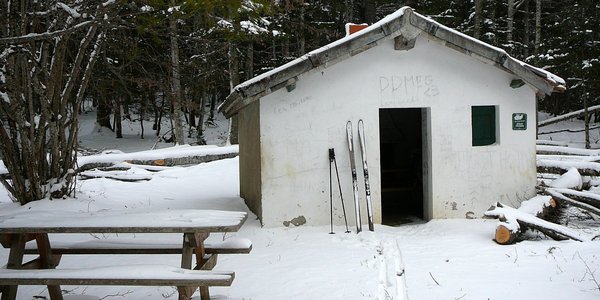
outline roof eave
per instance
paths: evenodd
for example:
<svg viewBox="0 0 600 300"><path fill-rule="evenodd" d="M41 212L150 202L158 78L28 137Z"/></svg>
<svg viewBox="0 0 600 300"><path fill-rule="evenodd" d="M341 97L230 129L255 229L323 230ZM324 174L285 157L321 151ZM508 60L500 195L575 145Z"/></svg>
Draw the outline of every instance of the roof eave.
<svg viewBox="0 0 600 300"><path fill-rule="evenodd" d="M278 68L238 85L219 107L219 111L223 112L226 117L230 117L249 104L290 84L295 83L303 74L316 69L330 66L344 59L355 55L373 47L382 41L401 36L411 40L421 33L425 33L430 37L443 41L444 45L454 50L478 59L516 76L538 91L548 95L565 90L564 82L559 77L528 65L511 57L503 50L446 27L405 7L396 15L390 15L370 27L351 36L318 49L307 54Z"/></svg>
<svg viewBox="0 0 600 300"><path fill-rule="evenodd" d="M298 77L307 72L317 68L330 66L346 58L363 52L378 44L382 40L390 39L402 34L405 21L404 15L379 24L364 33L358 32L351 38L339 43L334 43L311 52L279 68L279 70L261 77L257 80L243 83L235 87L232 92L218 108L228 118L236 114L240 109L262 97L278 90L296 81ZM410 14L411 10L406 8L406 12Z"/></svg>
<svg viewBox="0 0 600 300"><path fill-rule="evenodd" d="M537 69L532 67L517 60L508 55L504 50L479 41L475 39L441 25L440 24L417 13L410 14L410 24L431 36L444 41L446 46L467 55L475 57L499 68L515 75L531 86L545 94L549 95L555 92L564 92L565 88L563 84L548 78L546 74L539 73Z"/></svg>

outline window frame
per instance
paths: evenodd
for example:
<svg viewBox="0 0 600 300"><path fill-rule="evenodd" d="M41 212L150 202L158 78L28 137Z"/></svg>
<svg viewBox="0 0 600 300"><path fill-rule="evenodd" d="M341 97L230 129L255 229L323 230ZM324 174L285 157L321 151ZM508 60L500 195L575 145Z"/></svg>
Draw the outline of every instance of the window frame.
<svg viewBox="0 0 600 300"><path fill-rule="evenodd" d="M497 115L498 108L493 105L479 105L475 106L471 106L471 129L472 145L473 147L488 146L496 144L498 140L498 136L497 129L499 125Z"/></svg>

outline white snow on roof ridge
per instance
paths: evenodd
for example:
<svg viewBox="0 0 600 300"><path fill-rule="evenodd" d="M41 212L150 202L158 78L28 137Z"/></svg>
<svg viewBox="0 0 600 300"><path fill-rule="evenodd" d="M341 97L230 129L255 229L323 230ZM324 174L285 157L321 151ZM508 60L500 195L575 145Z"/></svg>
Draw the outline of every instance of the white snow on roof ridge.
<svg viewBox="0 0 600 300"><path fill-rule="evenodd" d="M381 26L402 16L408 8L414 14L421 18L423 18L430 22L463 38L502 54L526 68L530 69L534 72L545 75L546 79L564 87L566 81L559 76L543 69L532 66L511 56L503 49L492 45L444 25L430 18L416 12L407 6L405 6L390 14L373 24L353 34L346 36L307 53L302 56L283 65L273 69L241 83L234 87L233 91L238 91L256 83L295 65L307 60L312 56L326 51L348 41L369 33L374 30L378 30Z"/></svg>
<svg viewBox="0 0 600 300"><path fill-rule="evenodd" d="M321 47L311 51L285 64L257 76L241 83L234 87L234 91L244 88L262 80L285 69L309 59L308 57L321 53L350 40L358 37L380 28L380 26L403 15L405 10L410 8L406 6L385 17L373 24L353 34L341 38Z"/></svg>

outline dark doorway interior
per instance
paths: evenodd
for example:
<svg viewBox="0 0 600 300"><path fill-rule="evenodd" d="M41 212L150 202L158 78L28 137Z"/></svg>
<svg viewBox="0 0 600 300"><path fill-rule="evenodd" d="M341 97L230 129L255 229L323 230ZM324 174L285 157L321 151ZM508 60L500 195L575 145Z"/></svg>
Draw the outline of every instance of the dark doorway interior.
<svg viewBox="0 0 600 300"><path fill-rule="evenodd" d="M423 219L423 174L422 169L423 163L422 120L422 108L397 108L393 109L379 109L380 131L380 148L382 207L382 223L388 225L398 225Z"/></svg>

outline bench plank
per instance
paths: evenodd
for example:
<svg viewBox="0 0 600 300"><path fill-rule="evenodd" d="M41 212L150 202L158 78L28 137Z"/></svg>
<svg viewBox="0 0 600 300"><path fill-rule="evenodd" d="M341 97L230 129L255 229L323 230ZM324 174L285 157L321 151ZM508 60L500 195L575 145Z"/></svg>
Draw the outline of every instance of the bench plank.
<svg viewBox="0 0 600 300"><path fill-rule="evenodd" d="M139 242L129 241L95 240L78 243L51 243L52 247L52 253L65 255L76 254L182 254L182 245L174 243ZM234 239L221 242L205 243L204 248L206 254L247 254L251 252L252 248L252 244L250 240L246 239ZM25 254L39 254L35 243L27 243L25 250Z"/></svg>
<svg viewBox="0 0 600 300"><path fill-rule="evenodd" d="M101 211L88 213L68 211L32 211L28 210L18 214L14 213L4 215L0 212L0 233L19 233L23 234L30 233L157 233L235 232L239 230L247 217L247 212L207 210L177 210L155 211Z"/></svg>
<svg viewBox="0 0 600 300"><path fill-rule="evenodd" d="M190 270L164 265L122 265L124 266L99 267L80 269L54 269L30 270L0 269L0 280L3 285L113 285L138 286L230 286L235 276L234 272L224 272L200 270Z"/></svg>

